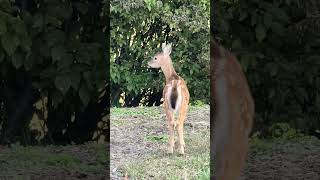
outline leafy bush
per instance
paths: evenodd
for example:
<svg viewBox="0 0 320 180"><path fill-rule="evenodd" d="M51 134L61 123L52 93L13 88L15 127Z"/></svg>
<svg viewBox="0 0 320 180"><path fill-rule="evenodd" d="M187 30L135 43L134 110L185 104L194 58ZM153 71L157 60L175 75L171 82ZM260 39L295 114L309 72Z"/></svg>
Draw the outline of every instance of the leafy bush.
<svg viewBox="0 0 320 180"><path fill-rule="evenodd" d="M304 136L296 130L290 127L291 126L287 123L275 123L269 128L269 132L270 132L272 138L288 139L293 138Z"/></svg>
<svg viewBox="0 0 320 180"><path fill-rule="evenodd" d="M320 73L319 69L320 55L320 39L319 35L320 19L311 15L312 11L305 11L303 7L311 7L309 2L298 3L298 1L265 1L251 0L249 1L218 1L216 6L217 8L215 21L217 34L217 38L220 38L223 44L236 54L247 76L255 101L256 110L255 121L255 130L261 131L262 135L269 134L268 130L274 123L283 122L287 123L294 128L300 129L304 132L313 133L320 128L320 121L319 117L320 109L319 103L320 97Z"/></svg>
<svg viewBox="0 0 320 180"><path fill-rule="evenodd" d="M156 52L160 51L160 43L167 42L173 43L172 60L177 73L183 77L186 81L191 94L191 101L199 100L208 103L209 99L209 0L203 0L199 1L195 0L189 1L182 0L172 1L142 0L113 0L111 3L111 57L110 65L111 85L111 104L114 106L136 106L140 104L147 105L159 105L162 94L164 80L164 76L156 71L148 69L146 64ZM121 98L123 103L118 103Z"/></svg>
<svg viewBox="0 0 320 180"><path fill-rule="evenodd" d="M101 120L107 106L107 95L104 90L107 68L104 57L106 38L103 31L106 27L106 21L102 13L103 4L100 2L47 0L43 1L34 0L30 1L16 1L2 0L0 4L0 76L1 82L0 87L0 143L10 143L18 140L27 143L34 143L40 131L44 132L43 142L67 143L72 141L81 142L92 139L93 134ZM42 129L33 130L29 129L30 120L38 119L43 125Z"/></svg>

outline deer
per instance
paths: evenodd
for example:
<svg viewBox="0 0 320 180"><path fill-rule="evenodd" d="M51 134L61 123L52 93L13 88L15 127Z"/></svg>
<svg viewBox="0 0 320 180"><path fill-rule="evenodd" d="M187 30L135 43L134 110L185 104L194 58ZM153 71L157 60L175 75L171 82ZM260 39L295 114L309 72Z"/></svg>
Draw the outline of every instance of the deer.
<svg viewBox="0 0 320 180"><path fill-rule="evenodd" d="M187 114L190 95L185 81L179 76L177 74L173 66L172 61L170 56L172 49L172 45L170 44L162 43L162 52L156 54L148 63L149 68L157 68L155 69L161 68L162 71L165 77L165 84L162 96L164 100L163 105L166 115L169 134L168 150L168 154L173 154L174 147L175 141L174 136L174 132L177 126L178 138L178 151L179 155L185 155L184 127L184 123ZM174 117L177 116L177 118Z"/></svg>
<svg viewBox="0 0 320 180"><path fill-rule="evenodd" d="M211 104L213 105L211 115L211 119L214 120L213 152L215 175L212 179L223 180L238 180L242 174L244 168L249 147L249 135L253 126L254 110L254 101L250 91L246 77L235 55L221 46L213 39L211 39L210 46L211 51L210 55L212 64L211 69Z"/></svg>

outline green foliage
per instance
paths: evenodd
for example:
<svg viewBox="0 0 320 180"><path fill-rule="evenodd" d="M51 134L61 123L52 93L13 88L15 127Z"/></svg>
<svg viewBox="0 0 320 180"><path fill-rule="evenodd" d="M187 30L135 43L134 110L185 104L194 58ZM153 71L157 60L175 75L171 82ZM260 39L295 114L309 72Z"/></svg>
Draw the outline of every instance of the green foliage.
<svg viewBox="0 0 320 180"><path fill-rule="evenodd" d="M320 90L320 73L319 68L320 53L320 37L319 36L320 18L311 18L304 14L301 6L306 7L296 1L284 2L250 0L251 1L218 1L216 5L217 8L215 22L218 31L217 36L222 40L222 44L232 50L237 56L247 76L249 84L255 100L255 130L260 131L262 135L273 133L268 130L273 124L281 122L290 124L290 126L303 132L313 133L320 128L319 118L320 108L319 104Z"/></svg>
<svg viewBox="0 0 320 180"><path fill-rule="evenodd" d="M70 113L81 119L92 106L96 106L96 117L92 117L94 124L101 120L107 101L101 101L108 96L102 96L106 81L106 64L104 58L106 39L104 32L107 24L102 12L103 4L84 1L79 2L54 0L42 1L17 1L1 0L0 5L0 56L1 78L0 98L1 108L5 113L0 120L1 127L1 141L15 141L8 135L21 136L23 131L29 138L28 123L35 110L33 106L37 101L47 99L42 116L49 113L48 118L44 118L49 133L55 134L72 121ZM75 126L83 127L82 123ZM51 141L56 139L52 136Z"/></svg>
<svg viewBox="0 0 320 180"><path fill-rule="evenodd" d="M204 106L205 104L203 101L199 100L195 100L192 104L192 105L197 106Z"/></svg>
<svg viewBox="0 0 320 180"><path fill-rule="evenodd" d="M112 105L117 106L136 106L140 104L147 105L160 104L164 82L164 77L162 74L147 68L147 63L155 53L161 51L160 44L164 42L168 42L173 43L172 60L177 73L185 79L189 88L191 97L191 101L200 100L208 104L209 98L209 0L195 1L186 1L182 0L176 1L141 0L119 1L113 0L111 3L111 52L110 68L111 82ZM124 99L123 103L119 105L119 99Z"/></svg>
<svg viewBox="0 0 320 180"><path fill-rule="evenodd" d="M269 132L270 132L272 138L289 139L294 138L301 137L304 135L302 134L296 130L290 127L291 126L287 123L275 123L269 128Z"/></svg>

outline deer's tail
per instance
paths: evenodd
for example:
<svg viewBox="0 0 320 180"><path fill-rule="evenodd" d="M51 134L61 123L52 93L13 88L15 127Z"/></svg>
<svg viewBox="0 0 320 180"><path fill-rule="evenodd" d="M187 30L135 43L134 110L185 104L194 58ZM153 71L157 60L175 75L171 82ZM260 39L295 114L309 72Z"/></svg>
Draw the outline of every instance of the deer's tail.
<svg viewBox="0 0 320 180"><path fill-rule="evenodd" d="M179 80L175 80L172 82L172 86L169 98L169 104L172 110L175 110L173 111L178 112L180 108L182 100L181 91L180 87L179 86Z"/></svg>

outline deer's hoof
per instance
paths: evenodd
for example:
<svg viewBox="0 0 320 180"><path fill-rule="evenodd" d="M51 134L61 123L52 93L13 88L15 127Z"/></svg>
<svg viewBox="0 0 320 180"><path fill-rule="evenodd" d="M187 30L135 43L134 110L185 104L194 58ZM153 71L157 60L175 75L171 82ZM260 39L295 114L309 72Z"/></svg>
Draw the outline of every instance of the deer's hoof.
<svg viewBox="0 0 320 180"><path fill-rule="evenodd" d="M168 147L168 149L167 153L169 154L173 154L173 147Z"/></svg>
<svg viewBox="0 0 320 180"><path fill-rule="evenodd" d="M179 150L179 155L183 155L182 156L185 154L184 149L182 146Z"/></svg>

